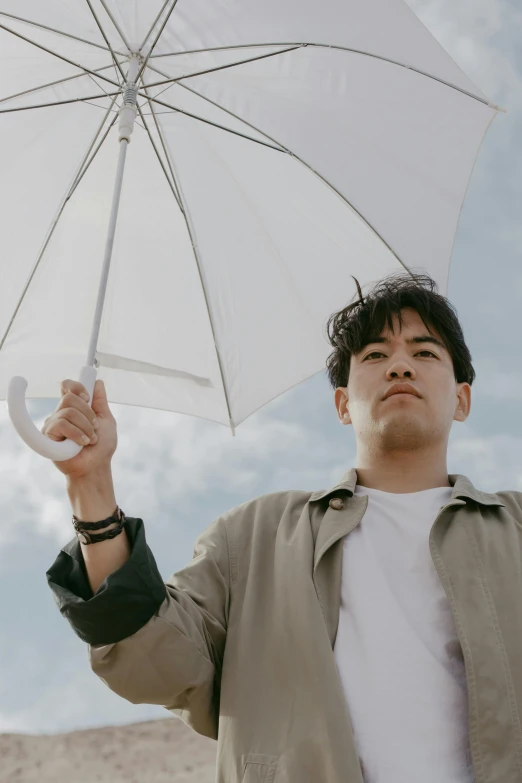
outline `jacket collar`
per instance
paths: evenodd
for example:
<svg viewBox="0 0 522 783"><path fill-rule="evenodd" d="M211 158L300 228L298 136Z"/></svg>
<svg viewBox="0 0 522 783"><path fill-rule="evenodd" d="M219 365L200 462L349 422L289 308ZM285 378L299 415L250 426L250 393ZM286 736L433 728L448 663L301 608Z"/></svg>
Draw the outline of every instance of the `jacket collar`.
<svg viewBox="0 0 522 783"><path fill-rule="evenodd" d="M505 507L496 493L489 493L478 490L467 477L461 474L448 474L449 481L452 486L451 500L458 498L468 498L482 505L489 506L495 505ZM313 493L309 498L309 502L314 502L341 491L347 491L353 497L357 480L357 473L355 468L350 468L343 476L339 483L327 490L319 490Z"/></svg>

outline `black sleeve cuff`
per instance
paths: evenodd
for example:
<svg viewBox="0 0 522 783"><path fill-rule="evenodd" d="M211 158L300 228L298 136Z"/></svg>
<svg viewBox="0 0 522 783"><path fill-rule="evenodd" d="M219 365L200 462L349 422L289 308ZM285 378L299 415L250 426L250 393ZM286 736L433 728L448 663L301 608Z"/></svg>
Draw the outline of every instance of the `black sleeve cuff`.
<svg viewBox="0 0 522 783"><path fill-rule="evenodd" d="M89 583L82 551L76 536L62 548L55 561L46 574L56 604L79 638L91 645L115 643L135 633L149 621L167 596L166 587L156 565L155 559L146 542L143 519L126 517L125 528L131 547L131 556L125 564L107 577L94 594Z"/></svg>

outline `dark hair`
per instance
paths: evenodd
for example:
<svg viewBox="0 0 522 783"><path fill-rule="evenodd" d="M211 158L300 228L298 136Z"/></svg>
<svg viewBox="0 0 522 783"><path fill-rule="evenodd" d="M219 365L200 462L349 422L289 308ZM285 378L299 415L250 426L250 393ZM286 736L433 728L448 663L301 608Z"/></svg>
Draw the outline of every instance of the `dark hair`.
<svg viewBox="0 0 522 783"><path fill-rule="evenodd" d="M359 299L330 317L327 324L328 339L335 350L328 357L326 365L329 382L333 389L348 386L351 355L359 353L364 346L380 335L386 322L390 330L393 326L392 315L396 313L402 330L401 308L411 308L417 312L430 334L433 328L437 331L451 356L457 383L466 382L472 385L475 375L471 355L466 345L456 311L447 298L437 293L438 285L429 275L400 271L378 282L364 301L359 282L354 278L357 286Z"/></svg>

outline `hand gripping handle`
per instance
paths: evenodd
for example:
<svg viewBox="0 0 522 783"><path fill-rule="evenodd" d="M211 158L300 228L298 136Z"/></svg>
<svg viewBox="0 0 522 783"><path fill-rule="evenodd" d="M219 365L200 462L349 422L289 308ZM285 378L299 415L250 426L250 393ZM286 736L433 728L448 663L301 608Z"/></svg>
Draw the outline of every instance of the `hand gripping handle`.
<svg viewBox="0 0 522 783"><path fill-rule="evenodd" d="M28 446L37 453L54 461L63 461L74 458L84 447L69 439L58 442L50 439L37 428L31 419L26 408L25 394L28 383L23 376L13 376L9 383L7 395L8 412L15 429ZM86 365L81 370L79 380L89 393L91 405L97 372L95 367Z"/></svg>

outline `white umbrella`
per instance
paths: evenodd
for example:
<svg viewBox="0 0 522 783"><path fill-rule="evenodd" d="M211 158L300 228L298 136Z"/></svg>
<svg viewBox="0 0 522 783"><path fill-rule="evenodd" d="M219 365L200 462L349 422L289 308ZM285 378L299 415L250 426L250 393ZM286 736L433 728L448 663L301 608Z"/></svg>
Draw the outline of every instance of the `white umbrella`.
<svg viewBox="0 0 522 783"><path fill-rule="evenodd" d="M10 418L23 440L38 453L56 461L73 458L82 448L72 441L52 442L35 427L24 406L27 384L31 398L55 397L59 379L77 376L92 394L97 375L104 379L110 402L174 411L204 418L234 428L269 401L320 371L331 348L324 333L327 317L350 301L356 276L363 285L401 268L426 270L446 293L452 248L468 183L483 138L498 110L457 66L403 0L153 0L0 0L0 129L2 248L0 267L0 399L7 399ZM137 116L119 197L137 101Z"/></svg>

